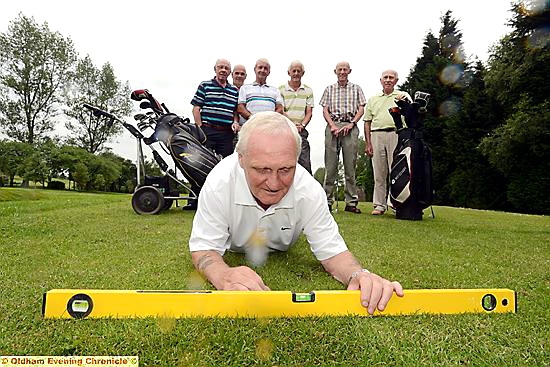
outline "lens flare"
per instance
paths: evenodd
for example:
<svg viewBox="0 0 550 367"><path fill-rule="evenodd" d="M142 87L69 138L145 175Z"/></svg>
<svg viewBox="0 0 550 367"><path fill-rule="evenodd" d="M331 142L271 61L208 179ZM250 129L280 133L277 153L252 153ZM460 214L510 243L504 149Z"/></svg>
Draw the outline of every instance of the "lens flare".
<svg viewBox="0 0 550 367"><path fill-rule="evenodd" d="M454 99L449 99L440 104L438 110L440 115L443 116L450 116L456 113L460 110L461 107L460 102Z"/></svg>
<svg viewBox="0 0 550 367"><path fill-rule="evenodd" d="M263 266L266 262L269 251L267 245L267 236L263 228L258 228L251 236L247 242L246 251L246 259L252 266L257 267Z"/></svg>
<svg viewBox="0 0 550 367"><path fill-rule="evenodd" d="M526 44L527 48L532 49L536 49L540 50L546 48L550 43L550 27L542 27L535 29L531 35L526 38Z"/></svg>
<svg viewBox="0 0 550 367"><path fill-rule="evenodd" d="M463 67L460 65L452 64L445 67L440 74L439 78L442 83L446 85L452 85L457 83L464 73Z"/></svg>
<svg viewBox="0 0 550 367"><path fill-rule="evenodd" d="M174 328L176 324L176 319L172 317L164 316L157 318L156 322L159 329L162 333L166 334L171 332Z"/></svg>
<svg viewBox="0 0 550 367"><path fill-rule="evenodd" d="M192 290L203 289L206 287L207 283L205 279L198 271L194 270L188 275L187 280L187 289Z"/></svg>
<svg viewBox="0 0 550 367"><path fill-rule="evenodd" d="M273 352L274 347L272 341L268 339L259 339L256 345L256 355L259 359L264 360L266 360L270 358Z"/></svg>

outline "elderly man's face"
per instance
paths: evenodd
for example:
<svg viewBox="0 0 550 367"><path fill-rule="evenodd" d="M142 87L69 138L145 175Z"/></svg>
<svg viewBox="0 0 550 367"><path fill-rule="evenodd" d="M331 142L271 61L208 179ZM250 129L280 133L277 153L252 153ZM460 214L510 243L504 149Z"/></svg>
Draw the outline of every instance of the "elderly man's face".
<svg viewBox="0 0 550 367"><path fill-rule="evenodd" d="M260 132L254 132L249 138L247 150L243 155L239 155L239 161L241 166L244 170L249 188L258 203L265 209L281 201L291 187L294 177L297 162L296 149L296 144L290 133L272 134L268 134Z"/></svg>
<svg viewBox="0 0 550 367"><path fill-rule="evenodd" d="M262 79L265 80L270 73L270 66L267 62L259 61L255 66L254 70L258 79Z"/></svg>
<svg viewBox="0 0 550 367"><path fill-rule="evenodd" d="M215 68L215 70L216 76L218 80L223 82L227 81L227 77L231 72L231 66L228 61L224 60L220 60L216 63Z"/></svg>
<svg viewBox="0 0 550 367"><path fill-rule="evenodd" d="M246 77L247 76L246 71L243 67L239 66L236 66L233 71L232 74L233 84L238 87L242 86Z"/></svg>

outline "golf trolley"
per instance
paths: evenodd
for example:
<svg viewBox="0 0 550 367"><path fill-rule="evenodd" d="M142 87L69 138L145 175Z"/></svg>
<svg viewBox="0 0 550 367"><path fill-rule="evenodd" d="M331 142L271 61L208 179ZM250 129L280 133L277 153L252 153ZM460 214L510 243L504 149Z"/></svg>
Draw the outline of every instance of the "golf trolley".
<svg viewBox="0 0 550 367"><path fill-rule="evenodd" d="M137 121L137 128L114 115L89 104L83 104L95 117L108 119L110 123L117 122L121 124L136 138L138 151L137 178L137 185L132 197L132 207L137 214L157 214L164 210L168 210L175 201L177 206L179 200L196 200L208 173L222 158L203 145L207 139L202 130L187 118L182 118L170 112L165 105L158 102L147 89L132 91L131 99L140 102L140 108L149 111L136 114L133 119ZM142 143L150 147L155 161L165 174L161 176L150 176L146 174ZM188 182L179 179L174 169L170 168L159 152L161 151L170 155L176 167ZM154 132L148 137L142 133L151 128ZM141 183L141 172L143 172L145 182ZM185 191L188 195L181 195L180 190Z"/></svg>

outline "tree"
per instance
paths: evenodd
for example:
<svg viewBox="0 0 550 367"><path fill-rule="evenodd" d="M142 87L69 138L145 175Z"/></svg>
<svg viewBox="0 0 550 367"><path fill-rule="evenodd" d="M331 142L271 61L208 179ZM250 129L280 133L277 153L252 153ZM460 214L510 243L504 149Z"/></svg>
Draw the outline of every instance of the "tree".
<svg viewBox="0 0 550 367"><path fill-rule="evenodd" d="M22 172L22 164L26 156L30 155L33 150L30 144L12 141L2 140L0 143L0 173L9 177L9 186L13 187L14 183L14 177Z"/></svg>
<svg viewBox="0 0 550 367"><path fill-rule="evenodd" d="M72 174L72 176L74 180L77 185L79 190L85 190L87 185L90 181L90 177L87 166L83 163L79 162L75 164L74 170Z"/></svg>
<svg viewBox="0 0 550 367"><path fill-rule="evenodd" d="M72 74L72 68L76 59L76 53L70 38L64 38L57 32L50 31L47 22L40 26L33 19L20 14L18 18L9 25L7 33L0 35L0 85L4 91L0 94L0 124L6 127L5 133L10 137L18 141L32 144L39 138L53 130L52 117L57 110L61 92Z"/></svg>
<svg viewBox="0 0 550 367"><path fill-rule="evenodd" d="M444 132L444 143L454 170L450 174L447 181L449 204L455 206L485 209L506 209L505 181L501 173L490 164L488 160L481 152L478 146L482 138L486 137L500 122L498 118L498 109L495 100L487 95L484 77L486 71L482 63L478 61L474 66L466 71L468 75L468 86L465 90L461 102L461 108L453 117L448 119Z"/></svg>
<svg viewBox="0 0 550 367"><path fill-rule="evenodd" d="M66 123L66 127L73 132L73 137L70 141L92 153L101 152L104 144L108 142L122 131L121 125L105 119L95 117L90 111L83 108L83 103L89 103L121 117L130 114L132 107L129 96L131 92L128 83L123 84L116 79L113 69L109 63L104 64L100 71L94 66L89 55L83 59L79 59L72 83L66 94L66 101L68 108L64 113L72 119Z"/></svg>
<svg viewBox="0 0 550 367"><path fill-rule="evenodd" d="M550 87L546 80L550 72L550 44L546 27L550 18L550 5L548 1L515 2L512 6L512 18L509 24L515 29L503 38L490 55L486 80L488 93L498 101L504 123L483 140L480 146L483 153L489 160L506 178L506 196L513 209L521 212L550 213L550 201L545 193L550 191L550 102Z"/></svg>

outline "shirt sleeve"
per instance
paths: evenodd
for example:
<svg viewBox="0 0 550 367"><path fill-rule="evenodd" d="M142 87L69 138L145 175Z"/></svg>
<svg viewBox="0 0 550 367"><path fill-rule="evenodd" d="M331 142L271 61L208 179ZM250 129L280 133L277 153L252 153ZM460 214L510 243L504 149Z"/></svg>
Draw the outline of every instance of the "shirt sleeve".
<svg viewBox="0 0 550 367"><path fill-rule="evenodd" d="M202 82L198 87L196 92L191 102L192 105L201 107L204 105L205 97L205 90L204 85Z"/></svg>
<svg viewBox="0 0 550 367"><path fill-rule="evenodd" d="M320 105L324 107L328 105L329 95L329 87L327 87L324 91L324 92L320 101Z"/></svg>
<svg viewBox="0 0 550 367"><path fill-rule="evenodd" d="M207 180L201 191L201 195L199 195L198 207L194 217L192 229L189 241L189 248L191 252L198 251L212 250L217 251L222 257L228 247L229 227L224 209L219 197L213 187L209 184Z"/></svg>
<svg viewBox="0 0 550 367"><path fill-rule="evenodd" d="M310 89L308 94L307 97L306 102L306 106L310 107L314 107L314 98L313 91L314 90Z"/></svg>
<svg viewBox="0 0 550 367"><path fill-rule="evenodd" d="M325 192L319 183L309 189L314 191L313 200L305 204L308 205L304 211L305 219L303 232L306 237L312 251L317 260L322 261L337 255L349 249L344 240L340 234L338 226L328 209Z"/></svg>
<svg viewBox="0 0 550 367"><path fill-rule="evenodd" d="M247 90L246 85L243 85L239 90L238 100L238 104L244 103L245 105L246 103L246 93L247 95L246 88Z"/></svg>

